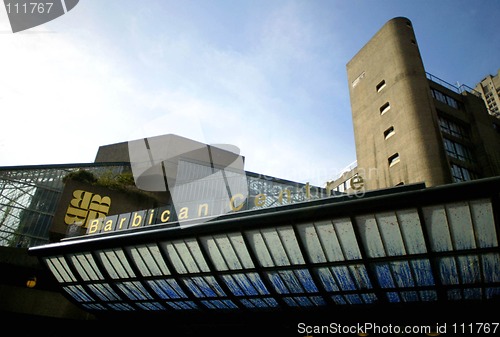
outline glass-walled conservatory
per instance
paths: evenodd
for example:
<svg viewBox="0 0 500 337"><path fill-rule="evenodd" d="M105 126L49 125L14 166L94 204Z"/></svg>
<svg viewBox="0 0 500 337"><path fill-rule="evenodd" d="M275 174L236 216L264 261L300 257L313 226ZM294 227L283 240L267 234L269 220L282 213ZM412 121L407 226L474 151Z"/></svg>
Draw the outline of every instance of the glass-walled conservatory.
<svg viewBox="0 0 500 337"><path fill-rule="evenodd" d="M130 173L130 163L126 162L120 163L100 163L22 166L0 167L0 246L24 248L46 244L50 242L50 229L64 189L64 179L68 174L81 170L89 171L94 177L114 177L123 173ZM243 184L248 193L239 211L272 207L322 198L326 197L326 191L322 188L245 171ZM189 186L188 195L202 196L211 180L201 180ZM203 165L195 165L191 163L188 170L179 170L179 179L186 175L198 175ZM186 188L179 188L181 192Z"/></svg>
<svg viewBox="0 0 500 337"><path fill-rule="evenodd" d="M70 173L84 168L98 177L103 175L118 174L131 169L127 163L100 164L94 163L89 164L42 165L32 166L0 167L0 246L4 246L24 248L48 243L50 226L64 187L63 179Z"/></svg>

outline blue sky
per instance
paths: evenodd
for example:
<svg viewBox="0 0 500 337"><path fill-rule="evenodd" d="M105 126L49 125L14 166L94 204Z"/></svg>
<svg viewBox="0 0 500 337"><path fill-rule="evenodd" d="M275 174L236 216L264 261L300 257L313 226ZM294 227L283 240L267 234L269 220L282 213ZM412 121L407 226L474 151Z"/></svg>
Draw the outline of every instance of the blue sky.
<svg viewBox="0 0 500 337"><path fill-rule="evenodd" d="M235 0L175 1L81 0L74 9L57 19L22 32L12 33L4 6L0 7L0 102L2 129L0 136L0 166L93 162L98 146L171 133L211 144L230 144L239 148L246 161L246 170L286 179L320 185L333 178L356 159L346 70L346 64L383 25L393 17L404 16L412 21L426 70L448 82L473 86L488 74L496 75L500 66L500 35L498 31L500 1L496 0L354 0L265 1Z"/></svg>

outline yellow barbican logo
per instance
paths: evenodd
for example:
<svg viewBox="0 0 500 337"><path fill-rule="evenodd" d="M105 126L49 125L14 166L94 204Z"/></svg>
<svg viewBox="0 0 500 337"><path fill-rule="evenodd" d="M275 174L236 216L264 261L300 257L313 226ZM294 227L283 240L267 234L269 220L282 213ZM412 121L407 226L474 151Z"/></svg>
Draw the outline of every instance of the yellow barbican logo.
<svg viewBox="0 0 500 337"><path fill-rule="evenodd" d="M90 222L95 219L104 218L108 214L111 203L111 199L109 196L105 196L82 190L75 190L73 193L73 199L71 200L66 212L64 220L66 225L78 225L87 228Z"/></svg>

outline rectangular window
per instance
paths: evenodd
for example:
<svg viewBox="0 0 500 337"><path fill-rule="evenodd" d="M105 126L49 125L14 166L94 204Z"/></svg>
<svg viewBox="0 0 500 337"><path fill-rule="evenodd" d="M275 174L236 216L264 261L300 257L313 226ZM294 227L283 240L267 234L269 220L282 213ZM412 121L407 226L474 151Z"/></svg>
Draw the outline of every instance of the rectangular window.
<svg viewBox="0 0 500 337"><path fill-rule="evenodd" d="M449 120L440 116L439 117L439 122L440 130L445 133L452 136L462 139L468 140L470 139L469 132L469 128L464 125L459 124Z"/></svg>
<svg viewBox="0 0 500 337"><path fill-rule="evenodd" d="M352 83L352 88L356 87L358 85L359 81L365 77L365 72L362 72Z"/></svg>
<svg viewBox="0 0 500 337"><path fill-rule="evenodd" d="M387 139L393 135L394 135L395 131L394 132L394 127L392 126L390 127L386 130L384 132L384 138Z"/></svg>
<svg viewBox="0 0 500 337"><path fill-rule="evenodd" d="M450 106L456 109L458 109L459 105L458 107L458 102L453 98L449 96L446 96L446 103Z"/></svg>
<svg viewBox="0 0 500 337"><path fill-rule="evenodd" d="M433 89L431 89L432 96L437 100L441 102L446 104L446 96L444 94L437 90Z"/></svg>
<svg viewBox="0 0 500 337"><path fill-rule="evenodd" d="M377 92L380 92L386 85L385 80L382 80L376 87Z"/></svg>
<svg viewBox="0 0 500 337"><path fill-rule="evenodd" d="M451 170L453 181L456 182L468 181L471 180L479 178L476 174L468 169L455 164L451 164Z"/></svg>
<svg viewBox="0 0 500 337"><path fill-rule="evenodd" d="M387 112L390 108L390 104L391 103L387 102L385 104L380 107L380 113L381 115Z"/></svg>
<svg viewBox="0 0 500 337"><path fill-rule="evenodd" d="M448 139L444 138L444 143L445 149L448 155L459 160L467 162L472 163L474 162L472 154L469 148L462 144L452 141Z"/></svg>
<svg viewBox="0 0 500 337"><path fill-rule="evenodd" d="M391 167L396 164L400 161L400 158L398 153L396 153L394 154L388 158L389 167Z"/></svg>
<svg viewBox="0 0 500 337"><path fill-rule="evenodd" d="M450 106L456 109L459 109L459 103L453 98L444 94L441 92L435 89L431 89L431 93L433 97L437 100Z"/></svg>

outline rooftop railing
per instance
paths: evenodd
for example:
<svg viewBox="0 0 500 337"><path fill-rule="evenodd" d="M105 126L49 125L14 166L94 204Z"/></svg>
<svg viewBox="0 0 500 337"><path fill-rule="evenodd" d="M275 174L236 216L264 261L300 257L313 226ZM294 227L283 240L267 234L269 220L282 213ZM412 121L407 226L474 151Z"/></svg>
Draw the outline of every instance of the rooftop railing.
<svg viewBox="0 0 500 337"><path fill-rule="evenodd" d="M452 84L427 72L426 71L427 78L432 81L441 85L459 94L461 94L464 92L469 92L474 95L481 98L482 97L481 93L470 87L464 84L462 84L458 86Z"/></svg>

